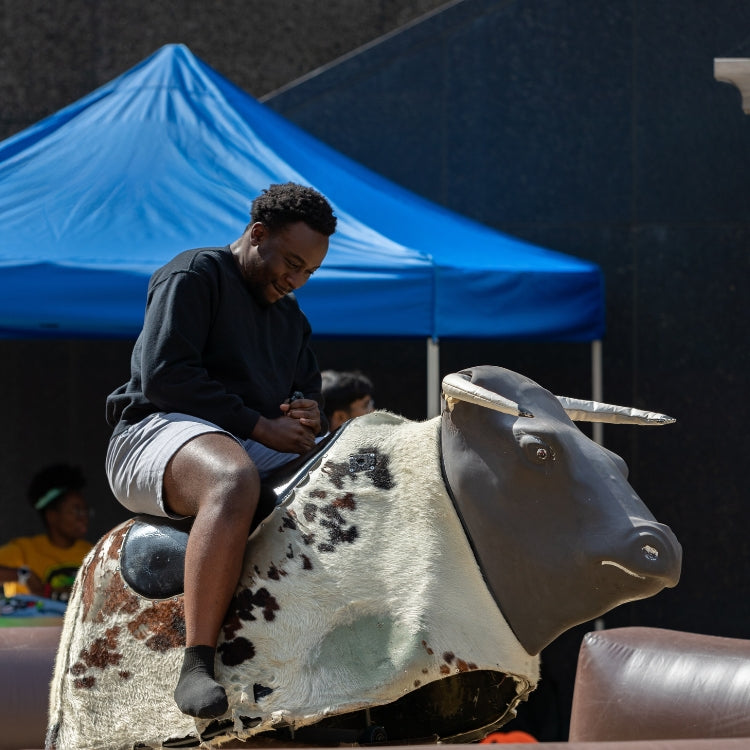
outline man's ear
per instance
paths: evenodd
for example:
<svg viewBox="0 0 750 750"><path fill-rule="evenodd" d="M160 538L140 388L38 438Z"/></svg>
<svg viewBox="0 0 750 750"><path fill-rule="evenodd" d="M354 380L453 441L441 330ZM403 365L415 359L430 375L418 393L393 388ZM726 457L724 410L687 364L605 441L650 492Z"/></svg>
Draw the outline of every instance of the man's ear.
<svg viewBox="0 0 750 750"><path fill-rule="evenodd" d="M260 222L254 222L250 227L249 234L252 241L256 245L266 236L267 230L264 224Z"/></svg>

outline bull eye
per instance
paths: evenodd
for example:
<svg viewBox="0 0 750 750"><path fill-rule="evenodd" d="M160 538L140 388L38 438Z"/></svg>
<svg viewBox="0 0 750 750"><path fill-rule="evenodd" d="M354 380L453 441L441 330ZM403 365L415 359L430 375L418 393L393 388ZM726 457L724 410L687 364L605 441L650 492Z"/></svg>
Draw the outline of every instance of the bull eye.
<svg viewBox="0 0 750 750"><path fill-rule="evenodd" d="M533 463L537 465L544 465L554 461L555 456L551 447L546 443L536 436L526 434L521 436L520 441L520 445L528 459Z"/></svg>

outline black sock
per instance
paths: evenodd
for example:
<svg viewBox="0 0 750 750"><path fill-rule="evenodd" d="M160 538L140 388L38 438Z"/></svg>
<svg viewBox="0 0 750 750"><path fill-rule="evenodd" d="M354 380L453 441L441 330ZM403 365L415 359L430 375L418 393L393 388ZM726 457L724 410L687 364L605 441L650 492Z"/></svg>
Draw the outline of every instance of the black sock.
<svg viewBox="0 0 750 750"><path fill-rule="evenodd" d="M183 664L178 683L174 693L175 701L182 712L191 716L202 718L214 718L225 713L228 708L228 702L224 688L214 680L214 668L215 648L201 645L185 648Z"/></svg>

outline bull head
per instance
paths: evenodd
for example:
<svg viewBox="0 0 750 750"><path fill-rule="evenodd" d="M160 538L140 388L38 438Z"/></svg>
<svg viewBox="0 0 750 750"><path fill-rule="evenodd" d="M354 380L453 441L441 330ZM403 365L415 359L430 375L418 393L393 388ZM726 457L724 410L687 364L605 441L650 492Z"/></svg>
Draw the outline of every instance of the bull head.
<svg viewBox="0 0 750 750"><path fill-rule="evenodd" d="M482 366L446 376L442 384L446 406L442 418L441 444L446 482L490 591L525 650L534 655L568 628L601 615L624 602L649 597L679 581L682 549L669 528L657 522L627 482L627 468L622 458L591 441L571 420L654 425L674 423L667 415L553 395L529 379L503 368Z"/></svg>

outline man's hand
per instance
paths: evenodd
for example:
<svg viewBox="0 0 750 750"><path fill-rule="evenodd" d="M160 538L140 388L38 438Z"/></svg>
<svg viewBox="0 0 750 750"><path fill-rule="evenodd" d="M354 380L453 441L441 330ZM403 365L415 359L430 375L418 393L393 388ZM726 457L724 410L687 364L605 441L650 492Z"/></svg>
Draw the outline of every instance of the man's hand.
<svg viewBox="0 0 750 750"><path fill-rule="evenodd" d="M292 418L286 415L274 419L260 418L252 434L252 439L280 452L303 454L311 450L315 445L315 438L316 430L302 422L311 420Z"/></svg>
<svg viewBox="0 0 750 750"><path fill-rule="evenodd" d="M285 416L298 420L303 425L311 429L313 436L317 435L320 431L321 427L321 421L319 407L317 401L310 399L300 398L287 403L280 404L280 409Z"/></svg>

